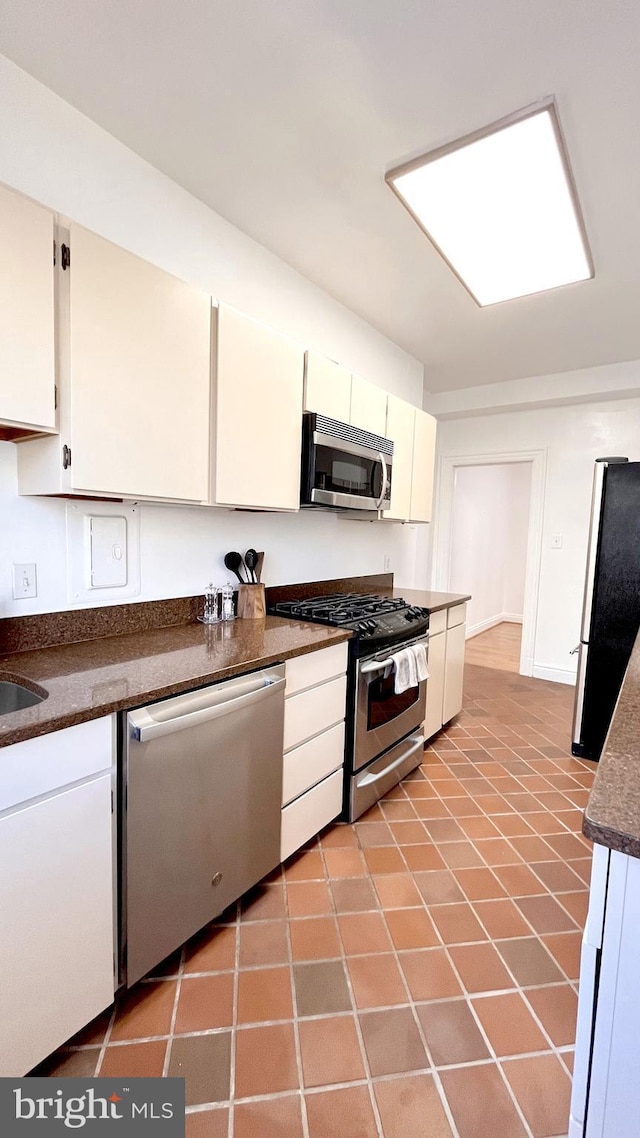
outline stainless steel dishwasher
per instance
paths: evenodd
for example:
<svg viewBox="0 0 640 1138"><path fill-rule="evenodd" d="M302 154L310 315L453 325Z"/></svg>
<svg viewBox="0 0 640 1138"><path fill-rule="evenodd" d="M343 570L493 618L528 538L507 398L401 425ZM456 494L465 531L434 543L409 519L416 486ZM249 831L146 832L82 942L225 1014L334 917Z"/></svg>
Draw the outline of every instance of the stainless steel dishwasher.
<svg viewBox="0 0 640 1138"><path fill-rule="evenodd" d="M284 709L284 665L277 665L122 714L120 825L120 976L129 987L270 871L279 863Z"/></svg>

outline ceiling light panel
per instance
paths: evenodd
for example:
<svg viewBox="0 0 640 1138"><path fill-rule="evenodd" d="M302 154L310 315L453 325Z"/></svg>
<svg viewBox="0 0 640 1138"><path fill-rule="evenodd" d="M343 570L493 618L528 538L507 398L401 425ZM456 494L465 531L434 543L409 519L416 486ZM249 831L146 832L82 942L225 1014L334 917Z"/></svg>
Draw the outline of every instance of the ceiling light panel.
<svg viewBox="0 0 640 1138"><path fill-rule="evenodd" d="M593 270L566 156L563 149L553 102L533 111L526 111L486 130L390 172L386 179L479 305L483 306L592 278Z"/></svg>

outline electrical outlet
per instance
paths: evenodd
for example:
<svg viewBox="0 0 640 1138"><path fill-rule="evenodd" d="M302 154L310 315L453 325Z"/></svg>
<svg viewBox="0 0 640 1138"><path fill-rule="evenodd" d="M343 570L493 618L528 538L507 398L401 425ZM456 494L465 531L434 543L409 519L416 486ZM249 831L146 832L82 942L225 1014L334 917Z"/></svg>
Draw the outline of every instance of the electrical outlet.
<svg viewBox="0 0 640 1138"><path fill-rule="evenodd" d="M563 539L562 535L553 535L551 539L551 549L561 549L563 544Z"/></svg>
<svg viewBox="0 0 640 1138"><path fill-rule="evenodd" d="M383 570L385 572L391 572L392 562L391 554L387 553L384 555Z"/></svg>
<svg viewBox="0 0 640 1138"><path fill-rule="evenodd" d="M22 599L33 598L37 596L37 586L36 563L13 563L13 599Z"/></svg>

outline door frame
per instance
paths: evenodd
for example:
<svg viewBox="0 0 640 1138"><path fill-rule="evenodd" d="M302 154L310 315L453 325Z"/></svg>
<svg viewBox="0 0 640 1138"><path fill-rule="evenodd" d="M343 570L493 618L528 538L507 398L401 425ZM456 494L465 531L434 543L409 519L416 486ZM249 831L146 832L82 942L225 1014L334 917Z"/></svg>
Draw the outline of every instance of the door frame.
<svg viewBox="0 0 640 1138"><path fill-rule="evenodd" d="M510 451L463 455L441 455L438 465L437 505L434 518L432 586L435 590L449 591L453 533L453 507L456 469L463 466L500 465L529 462L532 466L526 562L521 651L519 673L531 677L534 673L535 648L541 565L547 457L547 449L540 450Z"/></svg>

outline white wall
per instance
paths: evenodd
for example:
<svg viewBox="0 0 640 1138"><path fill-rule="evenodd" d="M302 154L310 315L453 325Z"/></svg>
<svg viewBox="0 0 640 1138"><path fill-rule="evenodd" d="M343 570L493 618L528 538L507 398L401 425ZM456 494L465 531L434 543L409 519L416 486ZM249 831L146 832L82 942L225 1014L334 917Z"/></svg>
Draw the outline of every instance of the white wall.
<svg viewBox="0 0 640 1138"><path fill-rule="evenodd" d="M449 588L452 592L471 593L467 614L467 635L473 635L508 617L522 619L527 546L531 466L523 463L470 466L456 468L451 539L451 552Z"/></svg>
<svg viewBox="0 0 640 1138"><path fill-rule="evenodd" d="M570 406L444 421L438 426L438 450L440 456L475 456L543 450L546 455L543 532L538 607L535 629L534 675L571 682L575 674L576 657L568 654L578 641L587 545L593 463L597 456L624 455L636 460L640 459L640 398L618 401ZM551 544L553 535L562 536L562 549L552 549ZM433 538L436 543L439 481L436 490L436 526ZM433 577L434 587L445 587L445 583ZM425 552L421 547L420 555L424 562Z"/></svg>
<svg viewBox="0 0 640 1138"><path fill-rule="evenodd" d="M524 605L527 550L528 541L532 466L528 463L508 464L504 469L508 470L507 483L507 502L508 532L505 544L503 610L504 615L522 619Z"/></svg>
<svg viewBox="0 0 640 1138"><path fill-rule="evenodd" d="M423 365L245 235L0 55L0 105L3 109L0 136L0 180L295 338L415 404L422 404ZM228 548L265 548L265 580L272 583L381 571L388 552L400 584L410 586L415 583L415 527L344 522L329 514L278 516L144 505L141 509L141 599L200 592L211 576L227 577L220 560ZM57 609L67 606L64 502L18 499L16 492L14 444L0 443L0 615ZM11 598L10 565L22 561L38 563L39 595L36 601L13 602Z"/></svg>

